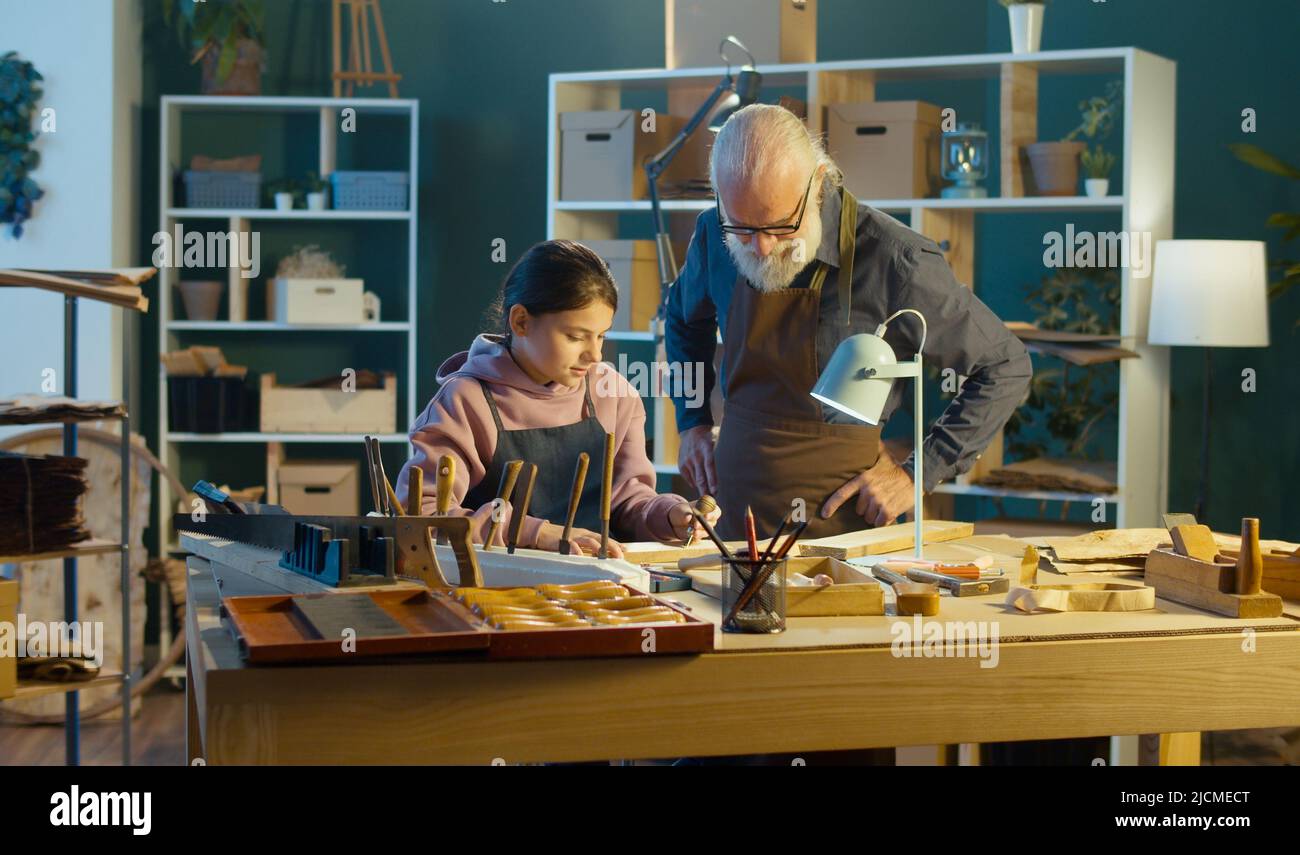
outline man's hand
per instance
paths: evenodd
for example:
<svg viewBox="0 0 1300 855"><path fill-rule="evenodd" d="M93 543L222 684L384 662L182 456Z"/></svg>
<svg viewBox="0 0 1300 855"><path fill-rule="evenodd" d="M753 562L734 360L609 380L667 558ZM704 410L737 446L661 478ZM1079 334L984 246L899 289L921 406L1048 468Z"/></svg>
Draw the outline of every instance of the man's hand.
<svg viewBox="0 0 1300 855"><path fill-rule="evenodd" d="M882 447L878 461L875 465L846 482L829 497L821 509L821 517L827 518L834 514L850 497L857 493L856 513L863 516L866 524L877 527L892 523L902 514L912 510L914 505L914 483L907 471L897 465L887 451Z"/></svg>
<svg viewBox="0 0 1300 855"><path fill-rule="evenodd" d="M717 496L717 478L714 462L714 443L711 426L701 425L681 432L678 463L680 473L702 494Z"/></svg>

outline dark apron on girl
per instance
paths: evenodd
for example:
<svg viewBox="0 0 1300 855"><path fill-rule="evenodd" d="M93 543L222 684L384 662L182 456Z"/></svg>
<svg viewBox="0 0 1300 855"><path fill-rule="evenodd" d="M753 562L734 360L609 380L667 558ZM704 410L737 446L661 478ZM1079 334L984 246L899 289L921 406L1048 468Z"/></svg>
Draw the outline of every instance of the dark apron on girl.
<svg viewBox="0 0 1300 855"><path fill-rule="evenodd" d="M505 463L517 459L538 465L538 471L527 514L562 526L565 522L573 477L580 452L587 452L591 461L574 522L575 527L599 532L601 528L600 511L601 479L606 431L597 418L590 395L590 382L587 376L584 380L584 417L571 425L510 430L504 429L495 401L487 385L479 381L497 429L496 447L483 479L469 490L461 504L471 512L495 500ZM523 477L521 473L515 495L522 495Z"/></svg>
<svg viewBox="0 0 1300 855"><path fill-rule="evenodd" d="M819 261L809 287L760 292L739 275L734 283L723 350L726 379L723 418L715 455L719 503L724 512L717 530L725 540L744 539L744 508L751 506L760 538L774 532L797 499L803 499L808 525L803 538L822 537L870 527L856 511L857 496L850 497L830 519L821 519L820 507L834 491L877 461L880 451L880 427L861 424L832 424L824 422L821 404L809 394L836 346L854 332L850 324L851 281L856 240L857 200L845 189L841 189L841 214L839 227L838 312L833 319L821 317L822 288L829 267Z"/></svg>

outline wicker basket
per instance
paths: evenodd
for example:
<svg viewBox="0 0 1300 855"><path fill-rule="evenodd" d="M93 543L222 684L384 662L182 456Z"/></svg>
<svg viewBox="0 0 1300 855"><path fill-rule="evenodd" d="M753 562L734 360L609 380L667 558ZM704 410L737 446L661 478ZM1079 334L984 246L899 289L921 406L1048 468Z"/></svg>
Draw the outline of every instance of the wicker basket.
<svg viewBox="0 0 1300 855"><path fill-rule="evenodd" d="M209 171L186 170L184 174L186 193L186 206L192 208L229 208L254 209L259 207L262 177L261 172Z"/></svg>

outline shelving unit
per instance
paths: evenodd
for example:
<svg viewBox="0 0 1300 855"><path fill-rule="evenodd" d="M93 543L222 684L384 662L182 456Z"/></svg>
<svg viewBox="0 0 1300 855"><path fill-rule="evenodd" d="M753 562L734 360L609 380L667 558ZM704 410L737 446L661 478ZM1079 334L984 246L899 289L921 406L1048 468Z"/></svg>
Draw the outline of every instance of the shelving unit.
<svg viewBox="0 0 1300 855"><path fill-rule="evenodd" d="M77 456L78 424L116 419L120 426L120 531L117 543L101 538L92 538L63 549L0 557L0 564L63 559L64 622L71 624L78 620L77 563L80 557L118 553L120 560L122 674L99 674L91 680L62 683L20 679L14 699L61 693L65 695L65 764L72 766L80 765L80 690L120 682L122 709L122 765L131 766L131 660L130 495L131 471L130 418L126 404L129 400L132 368L128 343L132 340L131 311L144 311L144 302L128 307L109 298L104 301L121 308L122 372L122 414L114 417L64 417L41 420L26 418L6 423L21 424L61 424L63 432L63 456ZM78 299L96 299L64 292L64 395L75 399L78 393Z"/></svg>
<svg viewBox="0 0 1300 855"><path fill-rule="evenodd" d="M221 221L229 231L246 231L255 223L336 224L392 223L404 229L406 237L406 319L366 323L332 325L279 323L269 320L193 321L176 318L172 287L179 279L179 269L162 268L159 277L159 348L166 350L197 343L221 343L224 337L246 342L250 334L264 334L265 349L250 371L274 370L278 338L285 333L295 340L316 335L364 335L369 341L388 343L399 335L404 346L406 387L404 401L399 400L398 424L409 425L416 417L417 313L418 145L419 103L412 99L210 96L165 96L161 99L159 185L160 231L171 233L176 225L194 221ZM172 197L172 170L182 168L182 123L185 115L201 112L277 116L293 114L317 117L318 127L317 175L325 177L336 171L340 122L344 110L354 109L359 127L369 114L401 118L407 123L409 151L409 203L405 211L293 210L226 208L190 208L176 205ZM248 431L209 434L170 432L168 425L167 383L159 382L159 457L173 472L180 472L185 450L198 444L225 443L266 445L266 502L278 501L275 478L285 445L306 443L354 446L359 457L361 435L333 433L283 434ZM170 522L176 498L163 481L156 508L159 542L173 548L177 541ZM385 444L407 443L406 434L389 434L378 437ZM163 620L161 644L165 650L170 643L170 626ZM233 265L228 273L231 282L238 280L241 269ZM184 667L176 667L167 674L173 678L184 677ZM376 333L387 334L383 339L369 339Z"/></svg>
<svg viewBox="0 0 1300 855"><path fill-rule="evenodd" d="M997 80L999 85L997 121L1000 141L1001 188L989 188L998 195L984 199L863 199L866 203L891 214L907 214L910 227L941 244L958 280L974 288L975 214L1065 212L1119 214L1122 232L1150 232L1153 243L1172 236L1176 64L1133 46L1021 54L989 54L843 61L762 66L764 88L798 89L805 94L811 131L822 133L826 105L874 99L877 83L907 81ZM1165 507L1168 476L1169 350L1145 344L1151 281L1127 266L1122 269L1120 346L1137 351L1140 357L1119 363L1118 490L1113 496L979 487L970 481L1002 462L1001 436L988 448L974 470L950 483L941 484L932 499L942 506L957 494L1079 502L1100 499L1114 510L1114 524L1121 527L1156 526ZM1102 197L1025 197L1023 145L1038 141L1038 80L1047 75L1110 75L1124 80L1123 171L1116 195ZM608 239L620 237L619 215L650 211L649 201L560 201L560 112L620 109L626 93L667 93L668 115L690 116L727 70L718 68L658 69L551 74L549 79L548 114L547 238ZM646 404L654 419L656 473L676 474L676 460L665 459L659 439L674 428L668 399L656 398ZM713 206L712 200L690 199L663 202L675 240L689 236L696 214ZM658 333L648 332L611 332L609 340L653 343L653 359L664 359Z"/></svg>

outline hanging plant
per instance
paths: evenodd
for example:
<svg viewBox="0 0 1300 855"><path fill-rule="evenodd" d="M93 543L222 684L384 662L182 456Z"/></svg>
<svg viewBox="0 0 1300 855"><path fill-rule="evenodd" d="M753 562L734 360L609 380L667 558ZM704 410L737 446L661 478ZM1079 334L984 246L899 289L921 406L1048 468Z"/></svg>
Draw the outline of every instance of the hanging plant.
<svg viewBox="0 0 1300 855"><path fill-rule="evenodd" d="M13 237L20 238L23 232L23 223L32 217L34 202L42 197L43 191L28 174L39 166L39 153L31 147L36 135L32 128L32 118L42 94L40 82L43 78L30 63L20 59L16 53L11 51L0 56L0 224L10 224Z"/></svg>
<svg viewBox="0 0 1300 855"><path fill-rule="evenodd" d="M223 95L257 95L261 93L261 75L264 64L264 0L162 0L164 24L175 24L177 35L181 42L192 50L191 64L202 63L202 94Z"/></svg>

